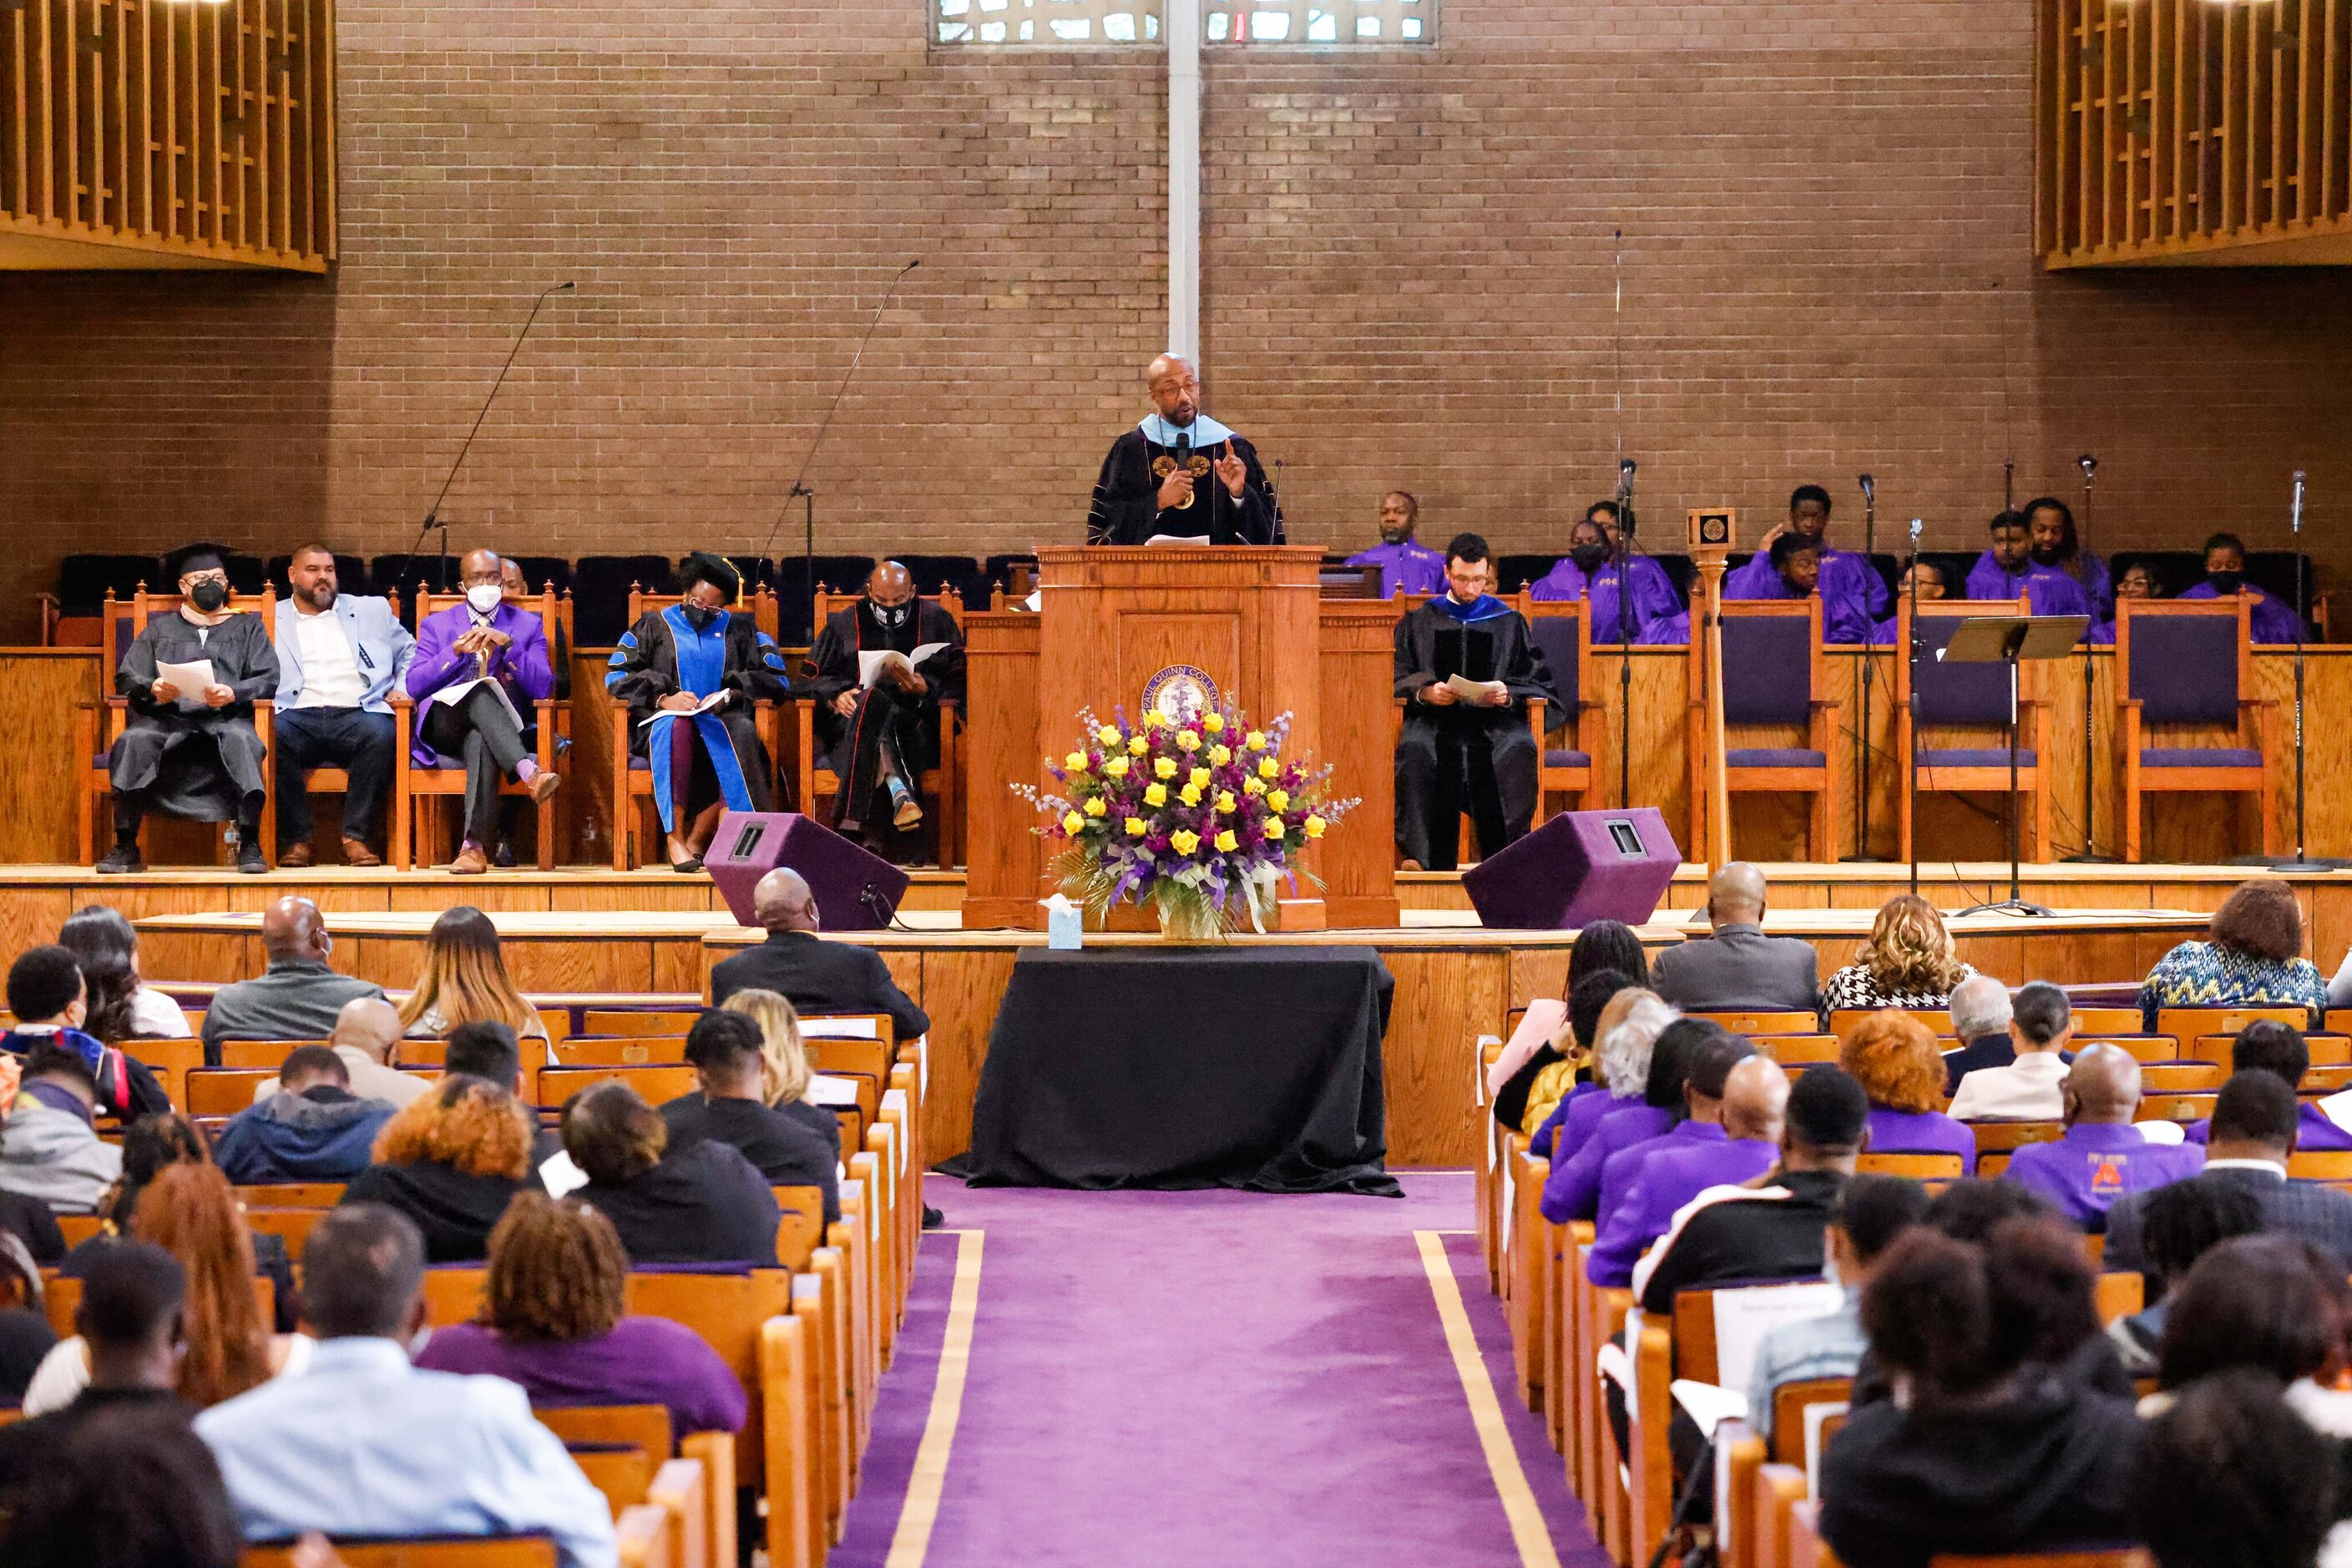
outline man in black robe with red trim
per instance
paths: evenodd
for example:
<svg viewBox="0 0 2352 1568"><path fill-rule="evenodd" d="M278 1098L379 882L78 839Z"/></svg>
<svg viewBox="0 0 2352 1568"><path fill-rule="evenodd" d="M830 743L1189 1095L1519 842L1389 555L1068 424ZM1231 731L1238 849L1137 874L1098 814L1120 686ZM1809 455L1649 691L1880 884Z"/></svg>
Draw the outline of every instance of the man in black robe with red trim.
<svg viewBox="0 0 2352 1568"><path fill-rule="evenodd" d="M942 701L962 701L964 649L961 630L944 607L919 599L906 567L886 560L868 577L866 594L856 603L828 616L812 648L818 735L839 783L833 826L845 835L858 835L885 854L898 847L895 837L919 828L924 815L916 784L921 772L940 762ZM930 644L943 645L917 663L883 662L869 683L864 679L864 655L894 652L908 658Z"/></svg>

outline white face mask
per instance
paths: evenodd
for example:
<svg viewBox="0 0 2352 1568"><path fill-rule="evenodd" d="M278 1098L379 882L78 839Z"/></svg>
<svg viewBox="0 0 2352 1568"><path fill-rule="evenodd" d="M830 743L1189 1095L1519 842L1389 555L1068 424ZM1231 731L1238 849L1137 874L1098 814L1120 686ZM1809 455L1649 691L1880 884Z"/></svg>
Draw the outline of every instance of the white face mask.
<svg viewBox="0 0 2352 1568"><path fill-rule="evenodd" d="M495 613L503 601L503 588L499 584L480 584L469 587L467 592L467 603L476 614L487 616Z"/></svg>

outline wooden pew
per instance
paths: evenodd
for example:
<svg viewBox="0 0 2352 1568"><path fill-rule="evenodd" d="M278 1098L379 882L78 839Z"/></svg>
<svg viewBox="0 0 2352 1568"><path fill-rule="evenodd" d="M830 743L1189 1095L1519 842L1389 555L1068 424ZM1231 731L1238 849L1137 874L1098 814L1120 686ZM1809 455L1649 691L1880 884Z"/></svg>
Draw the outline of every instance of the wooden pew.
<svg viewBox="0 0 2352 1568"><path fill-rule="evenodd" d="M620 1513L614 1521L620 1568L672 1568L667 1513L658 1506L640 1503Z"/></svg>
<svg viewBox="0 0 2352 1568"><path fill-rule="evenodd" d="M720 1565L711 1556L709 1526L711 1506L707 1470L698 1459L679 1458L667 1461L657 1469L647 1493L647 1503L663 1510L668 1543L668 1559L675 1568L735 1568L733 1559Z"/></svg>
<svg viewBox="0 0 2352 1568"><path fill-rule="evenodd" d="M566 1444L567 1451L587 1479L604 1496L616 1520L627 1510L645 1501L657 1460L644 1448L632 1445L614 1443Z"/></svg>
<svg viewBox="0 0 2352 1568"><path fill-rule="evenodd" d="M331 1545L346 1568L556 1568L558 1558L552 1539L535 1535L467 1540L414 1541L333 1539ZM244 1548L239 1559L240 1568L291 1568L296 1545L289 1542Z"/></svg>
<svg viewBox="0 0 2352 1568"><path fill-rule="evenodd" d="M627 1082L647 1104L656 1107L698 1090L698 1079L695 1068L680 1064L638 1066L544 1067L538 1069L532 1088L533 1103L545 1108L560 1108L572 1095L610 1079Z"/></svg>

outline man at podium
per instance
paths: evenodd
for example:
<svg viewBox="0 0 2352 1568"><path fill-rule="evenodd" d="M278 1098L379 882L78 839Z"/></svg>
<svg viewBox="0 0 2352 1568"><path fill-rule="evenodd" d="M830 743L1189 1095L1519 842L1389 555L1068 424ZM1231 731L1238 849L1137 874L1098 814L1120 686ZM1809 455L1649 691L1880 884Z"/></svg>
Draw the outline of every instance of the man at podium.
<svg viewBox="0 0 2352 1568"><path fill-rule="evenodd" d="M1251 444L1198 410L1200 388L1194 367L1181 356L1164 354L1152 361L1146 376L1155 412L1112 443L1095 489L1087 526L1087 543L1098 545L1142 545L1158 536L1217 544L1268 545L1282 542L1279 506Z"/></svg>

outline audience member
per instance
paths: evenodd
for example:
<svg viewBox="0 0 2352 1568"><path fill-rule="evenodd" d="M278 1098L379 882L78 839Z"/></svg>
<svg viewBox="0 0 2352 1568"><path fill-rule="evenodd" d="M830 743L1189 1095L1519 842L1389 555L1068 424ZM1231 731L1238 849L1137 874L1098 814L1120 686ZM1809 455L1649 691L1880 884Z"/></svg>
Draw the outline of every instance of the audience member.
<svg viewBox="0 0 2352 1568"><path fill-rule="evenodd" d="M89 1069L96 1094L95 1108L100 1114L121 1120L171 1108L170 1100L146 1067L83 1028L87 1015L87 987L72 951L58 944L28 948L10 965L5 995L15 1023L0 1039L0 1051L23 1059L37 1042L51 1042L73 1051Z"/></svg>
<svg viewBox="0 0 2352 1568"><path fill-rule="evenodd" d="M0 1188L40 1201L55 1213L90 1213L121 1169L121 1151L99 1138L93 1115L99 1089L82 1057L69 1046L51 1039L37 1042L23 1060L23 1079L0 1132Z"/></svg>
<svg viewBox="0 0 2352 1568"><path fill-rule="evenodd" d="M2284 880L2245 881L2233 889L2212 917L2206 939L2181 942L2158 962L2142 985L2140 999L2146 1030L2155 1031L2160 1008L2302 1005L2315 1027L2326 1005L2326 984L2314 964L2304 957L2301 909L2294 891Z"/></svg>
<svg viewBox="0 0 2352 1568"><path fill-rule="evenodd" d="M85 1030L110 1046L133 1038L185 1039L193 1037L187 1017L175 1001L142 981L135 931L128 918L110 906L89 905L75 912L61 927L57 942L74 953L87 987Z"/></svg>
<svg viewBox="0 0 2352 1568"><path fill-rule="evenodd" d="M825 1140L838 1162L840 1124L833 1110L807 1099L814 1074L799 1028L797 1015L789 1000L777 993L755 988L735 993L721 1010L743 1014L759 1025L762 1035L761 1100Z"/></svg>
<svg viewBox="0 0 2352 1568"><path fill-rule="evenodd" d="M2315 1429L2286 1403L2279 1381L2253 1370L2219 1373L2192 1385L2145 1427L2131 1498L2131 1515L2155 1568L2315 1568L2342 1504L2339 1447Z"/></svg>
<svg viewBox="0 0 2352 1568"><path fill-rule="evenodd" d="M2210 1125L2205 1163L2197 1182L2244 1189L2259 1200L2262 1229L2287 1233L2320 1247L2346 1268L2352 1268L2352 1195L2326 1184L2289 1181L2286 1163L2297 1145L2299 1104L2292 1089L2266 1069L2240 1070L2222 1088ZM2146 1233L2155 1198L2168 1188L2126 1194L2110 1205L2105 1255L2105 1267L2115 1270L2161 1271L2151 1237Z"/></svg>
<svg viewBox="0 0 2352 1568"><path fill-rule="evenodd" d="M1943 1234L1975 1245L1981 1245L1998 1225L2011 1218L2057 1217L2058 1210L2037 1193L2016 1184L1991 1179L1969 1178L1951 1183L1931 1197L1925 1223Z"/></svg>
<svg viewBox="0 0 2352 1568"><path fill-rule="evenodd" d="M0 1407L21 1405L26 1390L41 1363L58 1341L44 1310L44 1284L39 1267L17 1236L0 1233Z"/></svg>
<svg viewBox="0 0 2352 1568"><path fill-rule="evenodd" d="M2107 1329L2127 1372L2136 1377L2153 1374L2168 1308L2168 1292L2178 1287L2200 1258L2221 1241L2262 1231L2264 1218L2261 1198L2252 1189L2213 1173L2191 1178L2117 1200L2135 1204L2144 1252L2147 1306L2110 1323ZM2124 1271L2113 1260L2114 1210L2110 1213L2110 1248L2103 1262L2113 1271Z"/></svg>
<svg viewBox="0 0 2352 1568"><path fill-rule="evenodd" d="M2310 1069L2309 1049L2301 1031L2276 1020L2255 1020L2239 1032L2232 1045L2232 1073L2262 1069L2278 1077L2293 1090L2299 1090ZM2300 1102L2295 1148L2304 1151L2352 1151L2352 1131L2338 1124L2319 1103ZM2209 1138L2208 1123L2200 1119L2188 1129L2185 1139L2191 1143L2205 1143Z"/></svg>
<svg viewBox="0 0 2352 1568"><path fill-rule="evenodd" d="M424 1241L404 1215L378 1205L361 1203L330 1213L310 1234L304 1257L303 1316L321 1338L307 1376L279 1379L201 1414L195 1428L214 1450L247 1540L274 1542L314 1531L332 1535L478 1536L544 1531L553 1538L565 1568L616 1568L617 1555L610 1508L565 1452L562 1442L531 1415L525 1392L501 1378L455 1375L413 1368L405 1348L425 1327Z"/></svg>
<svg viewBox="0 0 2352 1568"><path fill-rule="evenodd" d="M2121 1194L2194 1175L2202 1165L2203 1152L2188 1146L2150 1143L2133 1123L2141 1093L2138 1061L2118 1047L2101 1044L2086 1047L2069 1068L2063 1090L2063 1117L2067 1130L2058 1141L2026 1145L2016 1152L2001 1178L2037 1190L2080 1226L2095 1233L2104 1231L2108 1207Z"/></svg>
<svg viewBox="0 0 2352 1568"><path fill-rule="evenodd" d="M185 1346L183 1337L183 1308L186 1291L185 1273L177 1258L158 1246L128 1242L109 1248L84 1279L72 1325L89 1357L89 1373L82 1390L62 1407L0 1427L0 1514L7 1511L11 1500L46 1462L62 1438L90 1415L111 1405L138 1405L172 1410L184 1422L192 1413L176 1393L176 1378Z"/></svg>
<svg viewBox="0 0 2352 1568"><path fill-rule="evenodd" d="M889 1015L898 1041L910 1041L929 1032L929 1017L897 985L879 952L858 944L826 942L818 935L819 917L814 894L798 872L781 867L763 876L754 889L755 918L768 933L763 943L719 962L711 972L712 1001L722 1004L736 991L757 987L786 995L802 1014L883 1013Z"/></svg>
<svg viewBox="0 0 2352 1568"><path fill-rule="evenodd" d="M400 1072L393 1064L403 1031L396 1010L389 1001L377 997L357 997L342 1006L327 1043L344 1067L351 1092L362 1100L382 1101L404 1109L427 1092L432 1083L420 1075ZM279 1081L272 1079L256 1087L256 1104L278 1092Z"/></svg>
<svg viewBox="0 0 2352 1568"><path fill-rule="evenodd" d="M1963 1174L1974 1174L1977 1143L1972 1131L1942 1110L1945 1068L1934 1037L1922 1023L1906 1013L1888 1008L1874 1012L1849 1030L1840 1047L1840 1066L1862 1085L1870 1100L1870 1149L1877 1153L1951 1153L1959 1156Z"/></svg>
<svg viewBox="0 0 2352 1568"><path fill-rule="evenodd" d="M1588 1279L1607 1288L1626 1285L1642 1249L1666 1232L1683 1205L1708 1187L1748 1181L1771 1168L1789 1089L1786 1073L1740 1037L1726 1034L1695 1053L1685 1087L1687 1117L1661 1137L1613 1154L1604 1165L1597 1214L1596 1239L1588 1261Z"/></svg>
<svg viewBox="0 0 2352 1568"><path fill-rule="evenodd" d="M1948 1005L1956 1037L1962 1042L1958 1049L1944 1054L1947 1098L1957 1094L1959 1083L1969 1072L1987 1068L2009 1066L2015 1058L2010 1027L2013 1016L2008 987L1996 978L1979 973L1955 985Z"/></svg>
<svg viewBox="0 0 2352 1568"><path fill-rule="evenodd" d="M299 895L277 899L264 912L260 932L268 965L263 976L225 984L214 995L205 1016L202 1037L208 1064L219 1065L221 1042L229 1039L278 1040L319 1040L330 1036L345 1004L358 997L383 998L380 985L334 973L327 964L333 942L317 904Z"/></svg>
<svg viewBox="0 0 2352 1568"><path fill-rule="evenodd" d="M669 1149L667 1124L626 1082L608 1079L573 1095L563 1109L562 1132L565 1152L588 1180L578 1194L611 1220L630 1257L639 1264L707 1262L772 1266L782 1212L767 1182L737 1148L709 1140L684 1149Z"/></svg>
<svg viewBox="0 0 2352 1568"><path fill-rule="evenodd" d="M1534 1153L1557 1163L1574 1157L1608 1113L1640 1102L1656 1036L1681 1015L1645 989L1617 994L1633 997L1612 1027L1598 1031L1592 1054L1601 1082L1598 1091L1564 1099L1530 1142Z"/></svg>
<svg viewBox="0 0 2352 1568"><path fill-rule="evenodd" d="M502 1377L521 1386L534 1406L658 1404L669 1408L674 1432L738 1431L748 1410L745 1389L723 1360L690 1328L660 1317L625 1315L629 1261L609 1220L589 1205L527 1190L519 1194L491 1235L482 1321L436 1330L415 1363L423 1370Z"/></svg>
<svg viewBox="0 0 2352 1568"><path fill-rule="evenodd" d="M1534 999L1501 1056L1486 1068L1486 1087L1499 1123L1514 1130L1525 1125L1525 1094L1535 1074L1555 1058L1563 1047L1559 1037L1568 1022L1568 1001L1586 974L1612 970L1636 987L1648 985L1648 964L1639 937L1628 925L1611 920L1599 920L1583 926L1573 942L1560 997ZM1530 1067L1529 1055L1541 1058Z"/></svg>
<svg viewBox="0 0 2352 1568"><path fill-rule="evenodd" d="M485 1258L489 1234L530 1172L535 1125L530 1115L501 1085L453 1069L432 1092L393 1117L376 1135L373 1164L346 1184L342 1205L383 1205L405 1215L421 1233L427 1258L434 1263L475 1261Z"/></svg>
<svg viewBox="0 0 2352 1568"><path fill-rule="evenodd" d="M465 1024L488 1020L505 1025L520 1038L548 1038L543 1018L515 984L507 967L495 925L480 909L460 905L445 910L430 929L425 958L414 990L399 1005L399 1018L407 1037L443 1038Z"/></svg>
<svg viewBox="0 0 2352 1568"><path fill-rule="evenodd" d="M1764 875L1752 864L1733 861L1717 870L1710 879L1707 910L1712 934L1683 942L1660 952L1653 966L1652 987L1662 998L1687 1011L1750 1009L1817 1012L1821 1005L1818 955L1808 942L1766 936L1760 925L1766 910L1767 890Z"/></svg>
<svg viewBox="0 0 2352 1568"><path fill-rule="evenodd" d="M2074 1037L2071 1006L2064 992L2057 986L2038 981L2021 988L2011 1004L2008 1033L2011 1058L2008 1065L1977 1068L1959 1079L1948 1114L1963 1121L2006 1119L2054 1121L2063 1112L2063 1086L2074 1058L2066 1048Z"/></svg>
<svg viewBox="0 0 2352 1568"><path fill-rule="evenodd" d="M1868 1142L1867 1100L1859 1084L1841 1069L1823 1066L1807 1070L1790 1089L1778 1065L1759 1057L1743 1063L1734 1079L1766 1071L1778 1077L1786 1108L1778 1163L1760 1181L1709 1185L1685 1198L1658 1243L1633 1271L1631 1285L1646 1312L1671 1314L1676 1291L1733 1282L1816 1278L1824 1270L1826 1228L1857 1157Z"/></svg>
<svg viewBox="0 0 2352 1568"><path fill-rule="evenodd" d="M2158 1348L2157 1375L2159 1391L2175 1392L2200 1379L2232 1368L2253 1367L2292 1386L2339 1371L2344 1353L2343 1278L2325 1254L2297 1237L2261 1233L2223 1239L2208 1249L2172 1292Z"/></svg>
<svg viewBox="0 0 2352 1568"><path fill-rule="evenodd" d="M829 1225L840 1216L837 1185L838 1138L829 1142L800 1121L762 1100L762 1034L757 1022L739 1013L709 1009L691 1026L685 1047L686 1060L697 1069L699 1091L668 1102L660 1109L669 1151L681 1152L709 1140L730 1145L740 1152L772 1186L816 1186L822 1190L824 1221Z"/></svg>
<svg viewBox="0 0 2352 1568"><path fill-rule="evenodd" d="M325 1046L303 1045L289 1052L278 1073L281 1092L265 1099L233 1117L220 1134L214 1154L215 1162L235 1184L346 1181L368 1166L374 1136L397 1110L391 1102L360 1098L352 1092L349 1070L337 1052Z"/></svg>
<svg viewBox="0 0 2352 1568"><path fill-rule="evenodd" d="M2049 1334L2048 1316L2095 1319L2090 1272L2078 1241L2043 1221L2012 1219L1997 1226L1982 1248L1916 1226L1894 1242L1863 1295L1862 1320L1874 1358L1894 1382L1895 1397L1857 1406L1828 1447L1822 1470L1820 1527L1823 1539L1849 1568L1924 1568L1939 1553L1995 1554L2128 1542L2135 1533L2127 1502L2138 1433L2131 1405L2052 1368L2033 1353Z"/></svg>
<svg viewBox="0 0 2352 1568"><path fill-rule="evenodd" d="M1550 1063L1538 1071L1526 1091L1526 1103L1515 1130L1531 1136L1571 1100L1598 1089L1577 1083L1580 1076L1588 1074L1592 1054L1601 1037L1622 1021L1639 1000L1655 995L1633 985L1630 979L1611 970L1580 978L1570 995L1567 1022L1560 1036L1552 1042Z"/></svg>
<svg viewBox="0 0 2352 1568"><path fill-rule="evenodd" d="M118 1403L93 1411L51 1445L0 1527L0 1559L14 1568L237 1568L243 1543L214 1458L181 1412Z"/></svg>
<svg viewBox="0 0 2352 1568"><path fill-rule="evenodd" d="M99 1254L135 1234L134 1221L140 1198L159 1173L176 1163L209 1164L212 1157L205 1136L192 1119L176 1112L141 1118L123 1131L121 1173L100 1202L96 1213L101 1223L99 1233L76 1246L65 1258L60 1271L68 1277L83 1278ZM291 1259L283 1238L272 1234L250 1232L257 1273L271 1280L279 1332L291 1331L295 1324L295 1289Z"/></svg>
<svg viewBox="0 0 2352 1568"><path fill-rule="evenodd" d="M1957 958L1953 940L1939 912L1924 898L1906 893L1887 900L1877 912L1870 938L1853 962L1834 971L1822 988L1822 1007L1828 1011L1887 1008L1936 1009L1947 1007L1952 988L1977 972Z"/></svg>
<svg viewBox="0 0 2352 1568"><path fill-rule="evenodd" d="M1658 1137L1672 1128L1685 1105L1685 1089L1693 1055L1703 1045L1727 1034L1719 1026L1702 1019L1679 1018L1661 1031L1654 1044L1641 1104L1604 1112L1592 1133L1572 1157L1552 1161L1539 1205L1543 1216L1555 1223L1595 1218L1606 1160L1615 1152Z"/></svg>

